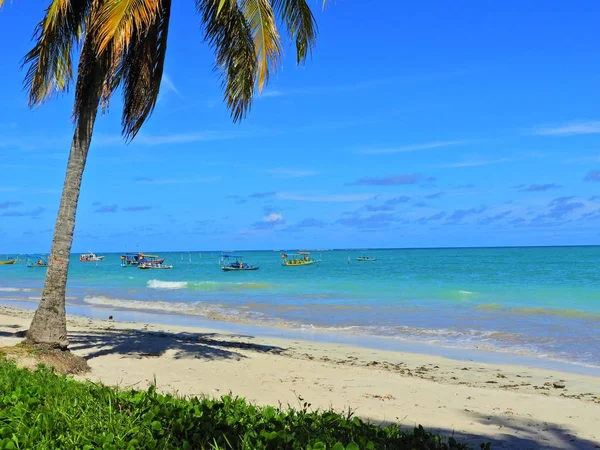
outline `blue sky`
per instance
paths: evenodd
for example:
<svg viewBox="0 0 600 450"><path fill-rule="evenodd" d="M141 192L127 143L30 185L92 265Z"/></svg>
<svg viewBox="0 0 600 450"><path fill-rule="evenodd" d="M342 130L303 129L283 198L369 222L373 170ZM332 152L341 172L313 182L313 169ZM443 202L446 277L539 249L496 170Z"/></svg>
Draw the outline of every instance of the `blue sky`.
<svg viewBox="0 0 600 450"><path fill-rule="evenodd" d="M126 146L120 137L120 100L115 98L108 114L98 120L81 192L74 251L297 248L537 245L598 244L600 212L600 65L597 24L599 3L580 1L576 9L565 2L480 1L418 2L336 0L322 12L319 0L312 1L319 25L319 43L309 63L297 68L292 47L286 43L283 69L275 74L243 124L232 124L222 100L218 76L213 72L213 52L204 44L193 2L174 2L165 77L156 111L134 142ZM0 83L0 253L48 251L73 128L70 119L72 95L61 96L34 110L27 109L20 62L47 1L14 1L0 11L0 28L4 37Z"/></svg>

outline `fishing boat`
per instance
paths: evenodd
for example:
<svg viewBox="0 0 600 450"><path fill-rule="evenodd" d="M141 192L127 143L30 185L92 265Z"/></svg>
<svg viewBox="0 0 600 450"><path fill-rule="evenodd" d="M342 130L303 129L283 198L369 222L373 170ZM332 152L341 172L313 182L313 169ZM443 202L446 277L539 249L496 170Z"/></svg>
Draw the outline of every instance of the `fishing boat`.
<svg viewBox="0 0 600 450"><path fill-rule="evenodd" d="M135 253L126 253L120 256L121 263L121 267L137 267L144 258L146 256L142 253L137 252ZM163 259L161 262L165 261Z"/></svg>
<svg viewBox="0 0 600 450"><path fill-rule="evenodd" d="M8 259L6 260L0 260L0 265L12 265L16 264L17 260L15 259Z"/></svg>
<svg viewBox="0 0 600 450"><path fill-rule="evenodd" d="M281 256L284 266L302 266L315 264L317 261L310 257L310 252L298 251L295 256L290 258L286 253L282 253Z"/></svg>
<svg viewBox="0 0 600 450"><path fill-rule="evenodd" d="M27 264L28 269L29 268L47 268L48 266L48 261L46 257L41 256L38 259L31 263Z"/></svg>
<svg viewBox="0 0 600 450"><path fill-rule="evenodd" d="M98 256L91 252L86 253L88 254L84 254L80 255L80 262L98 262L103 261L105 257L103 256Z"/></svg>
<svg viewBox="0 0 600 450"><path fill-rule="evenodd" d="M154 269L172 269L174 265L165 265L164 262L167 258L160 258L156 255L145 255L145 253L139 261L138 267L145 270Z"/></svg>
<svg viewBox="0 0 600 450"><path fill-rule="evenodd" d="M378 259L374 257L364 256L360 256L355 259L358 261L364 262L371 261L375 261Z"/></svg>
<svg viewBox="0 0 600 450"><path fill-rule="evenodd" d="M242 256L234 255L229 255L225 254L221 256L221 270L226 271L250 271L257 270L260 268L257 266L252 266L247 264L242 261ZM233 262L229 262L231 258L236 260Z"/></svg>

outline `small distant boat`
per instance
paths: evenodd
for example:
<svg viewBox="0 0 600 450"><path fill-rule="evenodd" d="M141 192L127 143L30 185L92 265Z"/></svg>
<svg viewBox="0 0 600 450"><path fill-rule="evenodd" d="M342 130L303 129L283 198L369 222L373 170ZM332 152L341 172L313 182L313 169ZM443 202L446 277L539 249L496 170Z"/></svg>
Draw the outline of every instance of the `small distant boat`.
<svg viewBox="0 0 600 450"><path fill-rule="evenodd" d="M289 258L286 253L282 253L281 256L284 266L302 266L315 264L317 261L310 257L310 252L298 251L295 257Z"/></svg>
<svg viewBox="0 0 600 450"><path fill-rule="evenodd" d="M257 270L260 268L257 266L252 266L247 264L242 261L242 256L223 254L225 255L221 255L221 270L226 271L250 271ZM235 259L235 261L230 263L229 262L230 259Z"/></svg>
<svg viewBox="0 0 600 450"><path fill-rule="evenodd" d="M150 262L146 263L142 263L138 266L139 268L144 270L151 269L164 269L162 270L168 269L172 269L174 265L167 265L160 263L153 262Z"/></svg>
<svg viewBox="0 0 600 450"><path fill-rule="evenodd" d="M355 259L358 261L364 262L369 261L375 261L378 259L374 257L362 256L360 256Z"/></svg>
<svg viewBox="0 0 600 450"><path fill-rule="evenodd" d="M103 261L105 257L103 256L98 256L91 252L86 253L88 254L84 254L80 255L80 262L98 262Z"/></svg>
<svg viewBox="0 0 600 450"><path fill-rule="evenodd" d="M0 265L12 265L16 264L17 260L15 259L11 259L9 260L3 260L5 261L0 260Z"/></svg>
<svg viewBox="0 0 600 450"><path fill-rule="evenodd" d="M47 268L48 266L48 261L45 257L41 257L34 262L28 264L27 267L30 268Z"/></svg>
<svg viewBox="0 0 600 450"><path fill-rule="evenodd" d="M137 253L126 253L120 256L121 263L121 267L135 267L139 266L140 262L145 258L145 254L136 252ZM159 261L164 262L164 259ZM151 254L147 256L152 256Z"/></svg>
<svg viewBox="0 0 600 450"><path fill-rule="evenodd" d="M145 253L139 261L138 267L143 270L156 269L172 269L174 265L165 265L164 262L167 258L160 258L156 255L145 255Z"/></svg>

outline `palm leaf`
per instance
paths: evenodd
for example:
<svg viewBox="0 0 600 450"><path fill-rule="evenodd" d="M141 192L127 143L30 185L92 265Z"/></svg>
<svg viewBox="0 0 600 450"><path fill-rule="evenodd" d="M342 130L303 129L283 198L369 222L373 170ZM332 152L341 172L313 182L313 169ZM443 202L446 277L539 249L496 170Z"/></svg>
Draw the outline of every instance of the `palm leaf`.
<svg viewBox="0 0 600 450"><path fill-rule="evenodd" d="M80 121L90 114L96 115L98 108L98 103L102 95L102 89L109 65L110 64L107 51L99 57L96 52L96 45L92 35L88 32L84 40L81 52L79 58L73 115L74 122Z"/></svg>
<svg viewBox="0 0 600 450"><path fill-rule="evenodd" d="M83 31L93 0L53 0L46 11L46 15L36 28L34 37L35 45L25 56L23 66L29 66L25 78L25 84L29 90L29 102L30 106L38 105L54 93L66 90L73 78L71 52L74 44L81 39Z"/></svg>
<svg viewBox="0 0 600 450"><path fill-rule="evenodd" d="M118 46L124 46L129 44L136 32L140 33L152 26L156 23L157 16L161 8L162 0L105 0L100 7L98 16L94 26L96 27L95 33L97 37L98 45L97 51L100 53L104 51L111 41L116 41Z"/></svg>
<svg viewBox="0 0 600 450"><path fill-rule="evenodd" d="M272 8L269 0L241 0L241 8L245 18L252 32L257 61L257 78L258 90L261 91L265 83L268 82L270 71L276 69L281 55L281 44Z"/></svg>
<svg viewBox="0 0 600 450"><path fill-rule="evenodd" d="M202 21L205 26L205 39L216 51L216 69L223 73L223 83L225 100L234 121L240 121L248 113L253 95L256 75L256 53L251 30L242 12L235 1L219 0L196 0L197 7L202 17Z"/></svg>
<svg viewBox="0 0 600 450"><path fill-rule="evenodd" d="M134 138L155 107L160 88L167 46L167 42L171 5L171 0L162 0L160 8L152 23L142 31L134 30L130 43L122 57L120 66L115 74L111 88L122 82L124 102L122 121L123 133L128 141Z"/></svg>
<svg viewBox="0 0 600 450"><path fill-rule="evenodd" d="M295 39L297 58L297 63L303 62L310 53L316 42L317 28L315 19L310 8L305 0L273 0L273 8L280 20L286 24L287 30L291 38Z"/></svg>

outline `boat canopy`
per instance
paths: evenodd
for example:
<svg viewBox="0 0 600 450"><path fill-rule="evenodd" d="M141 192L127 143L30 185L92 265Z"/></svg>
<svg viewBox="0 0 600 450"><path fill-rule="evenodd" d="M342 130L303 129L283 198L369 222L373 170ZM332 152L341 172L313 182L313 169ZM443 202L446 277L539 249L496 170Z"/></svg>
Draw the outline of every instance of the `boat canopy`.
<svg viewBox="0 0 600 450"><path fill-rule="evenodd" d="M302 255L310 255L310 252L306 251L298 251L297 254Z"/></svg>

